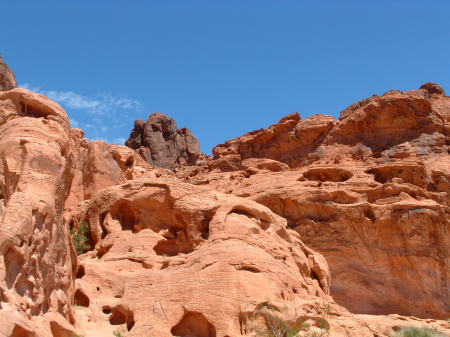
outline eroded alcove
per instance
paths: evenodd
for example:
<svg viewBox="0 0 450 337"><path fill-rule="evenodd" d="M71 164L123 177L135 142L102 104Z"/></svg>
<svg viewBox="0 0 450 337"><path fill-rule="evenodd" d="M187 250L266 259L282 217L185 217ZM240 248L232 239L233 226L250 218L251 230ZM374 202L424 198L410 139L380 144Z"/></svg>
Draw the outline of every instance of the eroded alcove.
<svg viewBox="0 0 450 337"><path fill-rule="evenodd" d="M211 324L203 314L198 312L190 311L186 311L179 323L174 326L171 330L172 336L187 337L216 337L216 330L213 324Z"/></svg>

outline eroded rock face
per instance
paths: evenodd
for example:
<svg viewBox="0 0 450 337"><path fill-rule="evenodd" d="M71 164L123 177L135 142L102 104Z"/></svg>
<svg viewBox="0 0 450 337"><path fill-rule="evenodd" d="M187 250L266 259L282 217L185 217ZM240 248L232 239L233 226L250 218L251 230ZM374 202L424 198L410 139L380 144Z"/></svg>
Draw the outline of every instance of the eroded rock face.
<svg viewBox="0 0 450 337"><path fill-rule="evenodd" d="M433 153L448 153L443 117L433 107L433 99L425 94L425 89L418 92L403 93L399 91L391 91L380 97L375 96L357 103L342 112L339 122L330 132L325 141L326 144L337 144L352 145L361 144L368 147L375 153L386 151L392 152L391 156L403 157L409 155L400 147L407 142L418 155L427 155Z"/></svg>
<svg viewBox="0 0 450 337"><path fill-rule="evenodd" d="M34 336L36 329L41 329L42 335L50 334L50 321L57 325L62 324L74 323L73 302L73 271L76 267L76 256L70 244L68 231L63 222L64 201L69 192L73 157L70 149L69 124L68 117L61 107L45 97L23 89L14 89L0 94L0 216L0 335L9 336Z"/></svg>
<svg viewBox="0 0 450 337"><path fill-rule="evenodd" d="M65 204L66 210L70 210L74 208L83 200L87 200L104 188L120 184L130 180L142 177L155 177L174 176L171 171L152 166L148 163L137 153L128 147L124 146L107 144L102 141L94 141L90 142L85 138L82 130L78 129L71 129L71 139L75 160L73 172L74 177L71 186L71 190Z"/></svg>
<svg viewBox="0 0 450 337"><path fill-rule="evenodd" d="M0 91L7 91L17 87L17 84L14 73L8 66L4 61L2 57L0 55Z"/></svg>
<svg viewBox="0 0 450 337"><path fill-rule="evenodd" d="M367 160L384 156L387 160L430 155L448 152L450 109L449 99L438 85L433 83L426 83L418 90L413 90L406 93L399 91L391 91L381 96L374 96L356 103L342 112L339 121L327 115L314 115L301 121L298 114L288 115L275 124L266 129L256 130L217 146L213 150L215 160L207 164L213 169L217 168L222 171L237 171L242 169L241 160L252 158L267 158L287 164L294 168L310 164L323 158L327 153L339 160L340 153L351 151L353 156L362 156ZM346 150L342 147L339 152L326 150L328 146L348 146Z"/></svg>
<svg viewBox="0 0 450 337"><path fill-rule="evenodd" d="M178 130L172 119L160 114L151 116L151 122L138 122L126 147L85 140L82 130L70 128L68 117L61 107L43 96L18 88L0 94L0 336L23 337L110 337L115 333L132 337L162 336L207 337L257 337L254 326L265 327L269 315L276 315L290 325L304 327L301 336L360 337L390 337L393 331L408 326L436 328L448 334L450 329L446 321L398 316L402 314L422 317L449 318L449 238L448 209L450 185L450 161L448 151L450 100L435 84L426 84L420 89L406 93L392 92L360 102L344 111L339 121L321 114L301 120L297 114L289 115L267 129L251 132L215 148L215 159L200 161L188 132ZM78 237L69 231L82 228L89 244L77 258L71 241ZM154 160L176 171L150 165ZM149 155L149 163L140 155Z"/></svg>
<svg viewBox="0 0 450 337"><path fill-rule="evenodd" d="M449 271L450 259L449 225L448 220L450 165L448 152L450 99L434 85L426 84L422 89L405 93L394 91L356 103L344 111L338 122L334 121L324 134L317 137L307 131L301 139L309 139L304 154L287 145L293 143L284 141L285 148L276 158L282 162L289 155L299 154L289 162L291 169L269 169L255 164L244 166L243 157L254 157L263 162L273 158L270 151L281 148L273 139L284 139L294 128L288 123L296 124L296 131L302 122L291 115L270 128L249 133L215 148L216 159L208 163L208 168L198 169L182 177L189 182L254 200L268 207L277 214L287 219L289 228L296 230L307 245L322 253L329 263L332 277L331 294L336 301L355 313L374 314L398 314L445 318L450 311ZM254 145L260 135L268 135L263 150L267 155L266 159ZM308 125L318 125L314 120L324 121L324 117L312 118ZM274 130L286 130L276 137ZM292 163L299 163L300 167L293 169Z"/></svg>
<svg viewBox="0 0 450 337"><path fill-rule="evenodd" d="M178 129L175 121L171 118L161 113L155 113L150 115L147 121L137 120L131 133L129 138L125 144L129 147L136 150L147 162L155 166L170 169L174 169L182 165L195 165L200 156L200 146L198 141L191 131L186 128Z"/></svg>
<svg viewBox="0 0 450 337"><path fill-rule="evenodd" d="M294 231L286 229L286 221L258 203L172 180L159 179L136 180L103 190L88 202L80 205L79 212L72 213L74 223L88 222L95 249L81 259L83 273L76 283L77 289L90 300L82 299L86 307L80 314L79 325L84 336L99 336L99 330L109 331L117 318L118 324L127 324L130 336L186 336L190 329L194 336L236 336L240 330L240 317L268 298L274 301L293 301L300 305L318 308L320 301L332 301L328 295L330 282L328 267L323 257L305 246Z"/></svg>
<svg viewBox="0 0 450 337"><path fill-rule="evenodd" d="M329 131L336 123L335 119L330 116L322 115L317 115L301 120L298 113L294 113L286 116L280 120L280 122L271 126L267 129L263 129L250 132L241 137L228 141L224 144L218 145L213 149L214 159L222 162L227 161L230 155L236 157L240 160L252 158L265 158L275 160L289 165L293 167L299 165L300 161L303 157L317 149L322 142Z"/></svg>

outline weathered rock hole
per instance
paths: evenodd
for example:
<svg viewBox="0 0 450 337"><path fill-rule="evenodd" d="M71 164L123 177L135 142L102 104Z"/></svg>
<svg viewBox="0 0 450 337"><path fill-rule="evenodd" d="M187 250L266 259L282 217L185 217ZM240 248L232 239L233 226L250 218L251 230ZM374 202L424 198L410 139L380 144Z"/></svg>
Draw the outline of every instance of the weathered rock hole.
<svg viewBox="0 0 450 337"><path fill-rule="evenodd" d="M40 116L44 117L45 115L45 114L41 112L34 107L30 105L23 103L22 104L22 113L24 113L26 115L36 116Z"/></svg>
<svg viewBox="0 0 450 337"><path fill-rule="evenodd" d="M134 320L134 315L132 311L127 308L123 307L122 305L118 305L118 306L112 308L108 307L103 307L103 312L106 313L110 310L110 314L109 321L111 325L121 325L126 324L127 328L129 332L133 327L135 323Z"/></svg>
<svg viewBox="0 0 450 337"><path fill-rule="evenodd" d="M85 268L84 266L80 264L77 269L76 278L80 279L85 276Z"/></svg>
<svg viewBox="0 0 450 337"><path fill-rule="evenodd" d="M312 168L303 173L303 177L308 180L326 182L324 181L337 182L343 182L348 180L354 175L349 171L344 169L336 168Z"/></svg>
<svg viewBox="0 0 450 337"><path fill-rule="evenodd" d="M190 247L190 244L185 243L181 246L179 241L175 239L170 239L168 240L163 240L159 241L155 247L153 248L157 255L166 256L175 256L181 253L187 254L192 252L193 250L191 245Z"/></svg>
<svg viewBox="0 0 450 337"><path fill-rule="evenodd" d="M383 184L387 182L393 181L394 178L401 178L404 182L412 184L420 187L424 187L428 185L427 178L423 167L419 165L401 165L403 164L395 165L390 165L375 167L364 172L373 175L375 181Z"/></svg>
<svg viewBox="0 0 450 337"><path fill-rule="evenodd" d="M364 210L364 214L366 218L370 219L372 223L374 223L376 219L376 217L372 209L370 208L368 208Z"/></svg>
<svg viewBox="0 0 450 337"><path fill-rule="evenodd" d="M130 230L134 232L134 225L136 224L137 220L135 215L133 211L128 205L124 204L119 207L121 219L120 223L121 222L123 230Z"/></svg>
<svg viewBox="0 0 450 337"><path fill-rule="evenodd" d="M201 238L206 241L209 237L209 225L214 215L216 210L214 210L216 209L205 212L203 215L203 219L200 223L198 227L198 231L199 230L201 234Z"/></svg>
<svg viewBox="0 0 450 337"><path fill-rule="evenodd" d="M162 240L157 243L157 245L153 248L157 255L168 256L175 256L179 253L179 249L176 243L176 240Z"/></svg>
<svg viewBox="0 0 450 337"><path fill-rule="evenodd" d="M134 163L134 159L135 158L131 157L130 158L129 157L125 163L125 166L128 168L132 167Z"/></svg>
<svg viewBox="0 0 450 337"><path fill-rule="evenodd" d="M105 219L108 212L103 212L100 216L100 223L99 221L101 228L101 238L102 240L107 236L108 232L104 224Z"/></svg>
<svg viewBox="0 0 450 337"><path fill-rule="evenodd" d="M261 271L260 269L255 266L247 265L243 266L240 266L236 268L238 270L245 271L253 273L260 273Z"/></svg>
<svg viewBox="0 0 450 337"><path fill-rule="evenodd" d="M137 223L137 217L132 207L130 207L126 201L122 201L115 205L111 212L112 217L120 222L121 226L122 226L122 230L129 230L135 233L136 231L135 226Z"/></svg>
<svg viewBox="0 0 450 337"><path fill-rule="evenodd" d="M77 289L74 296L75 305L85 307L89 307L90 302L89 298L81 289Z"/></svg>
<svg viewBox="0 0 450 337"><path fill-rule="evenodd" d="M172 336L187 337L216 337L216 330L214 326L209 322L203 314L197 312L188 311L184 315L180 322L171 329Z"/></svg>

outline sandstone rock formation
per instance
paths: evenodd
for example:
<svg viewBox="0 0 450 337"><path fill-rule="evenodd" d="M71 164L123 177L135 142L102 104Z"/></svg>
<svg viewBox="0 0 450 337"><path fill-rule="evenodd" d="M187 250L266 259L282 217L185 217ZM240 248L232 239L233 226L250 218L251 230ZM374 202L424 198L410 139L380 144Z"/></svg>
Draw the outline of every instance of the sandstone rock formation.
<svg viewBox="0 0 450 337"><path fill-rule="evenodd" d="M0 55L0 91L7 91L17 87L15 76L13 72L7 65L4 61L2 57Z"/></svg>
<svg viewBox="0 0 450 337"><path fill-rule="evenodd" d="M197 141L187 129L178 130L173 120L161 114L152 115L146 123L138 121L125 147L85 139L82 130L70 128L66 111L46 97L20 88L0 93L0 337L109 337L114 336L255 337L278 322L300 329L297 336L364 337L389 337L392 332L408 326L435 328L448 335L450 324L437 318L449 318L449 241L448 206L450 186L450 160L448 154L450 102L440 87L432 83L407 93L395 91L359 102L345 110L338 121L322 114L301 120L298 114L289 115L268 129L252 132L214 148L215 159L201 160Z"/></svg>
<svg viewBox="0 0 450 337"><path fill-rule="evenodd" d="M65 204L66 210L72 209L82 201L89 199L99 191L104 188L124 183L124 182L141 177L170 176L174 174L171 171L153 167L144 160L141 156L131 149L125 146L107 144L102 141L94 141L90 142L85 138L82 130L78 129L71 129L72 148L75 154L75 161L73 171L73 180L71 186L71 191Z"/></svg>
<svg viewBox="0 0 450 337"><path fill-rule="evenodd" d="M216 146L213 150L214 158L219 162L228 161L231 156L237 156L239 160L244 160L250 158L265 158L274 160L285 163L292 167L299 165L299 160L303 159L307 154L311 153L319 147L331 128L336 124L336 120L330 116L322 115L315 115L301 121L298 113L294 113L281 119L279 123L265 129L250 132L241 137L228 141L224 144Z"/></svg>
<svg viewBox="0 0 450 337"><path fill-rule="evenodd" d="M63 223L64 200L69 193L73 158L70 145L70 131L68 118L64 110L57 104L40 95L21 89L14 89L0 94L0 199L0 335L9 336L33 336L36 329L49 332L48 324L53 325L55 330L75 322L73 307L73 274L77 258L69 240L68 228Z"/></svg>
<svg viewBox="0 0 450 337"><path fill-rule="evenodd" d="M300 121L297 115L290 115L268 129L249 133L214 148L215 159L205 167L184 173L184 179L189 182L254 200L266 206L279 215L287 219L289 227L297 231L306 244L324 255L330 266L332 280L331 294L338 303L356 313L387 314L393 313L426 317L446 318L450 312L450 241L448 208L449 204L450 158L448 154L449 134L450 99L434 86L425 85L423 89L405 93L393 91L358 102L342 112L339 121L333 121L330 117L316 116ZM295 169L272 169L274 159L287 163ZM299 125L325 125L327 120L331 121L326 128L306 128ZM260 164L244 165L251 157L259 157ZM305 130L302 136L294 137L299 129ZM270 157L271 166L262 167L261 163L268 162ZM321 122L305 123L308 119ZM291 145L304 143L302 148Z"/></svg>
<svg viewBox="0 0 450 337"><path fill-rule="evenodd" d="M149 163L155 166L170 169L174 169L182 165L194 165L201 155L199 142L190 130L186 128L178 129L174 120L161 113L155 113L150 115L147 121L136 120L132 131L129 138L124 145L136 150Z"/></svg>
<svg viewBox="0 0 450 337"><path fill-rule="evenodd" d="M240 329L239 317L268 298L281 301L300 301L296 304L309 305L313 308L319 300L329 301L329 274L328 267L323 257L303 245L294 231L287 230L285 221L263 206L251 201L172 180L154 178L138 180L104 190L88 202L80 205L79 213L74 213L72 220L75 225L84 222L89 223L95 249L81 258L82 276L76 283L80 303L84 303L79 324L83 335L94 336L90 322L94 322L97 329L109 329L111 334L115 324L127 324L130 336L154 335L159 336L185 336L191 324L195 328L207 321L209 334L198 332L194 336L234 336Z"/></svg>

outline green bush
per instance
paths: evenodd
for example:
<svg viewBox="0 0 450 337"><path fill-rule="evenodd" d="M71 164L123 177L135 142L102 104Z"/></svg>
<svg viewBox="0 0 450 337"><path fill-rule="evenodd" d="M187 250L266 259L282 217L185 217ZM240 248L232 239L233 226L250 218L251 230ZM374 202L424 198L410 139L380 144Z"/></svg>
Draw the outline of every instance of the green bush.
<svg viewBox="0 0 450 337"><path fill-rule="evenodd" d="M89 229L89 224L86 222L82 222L76 230L75 226L71 231L71 234L72 242L77 253L79 255L84 253L91 249L91 244L90 246L88 237Z"/></svg>
<svg viewBox="0 0 450 337"><path fill-rule="evenodd" d="M401 329L393 334L392 333L392 337L445 337L447 336L441 333L440 333L435 329L422 328L412 327L407 327Z"/></svg>

